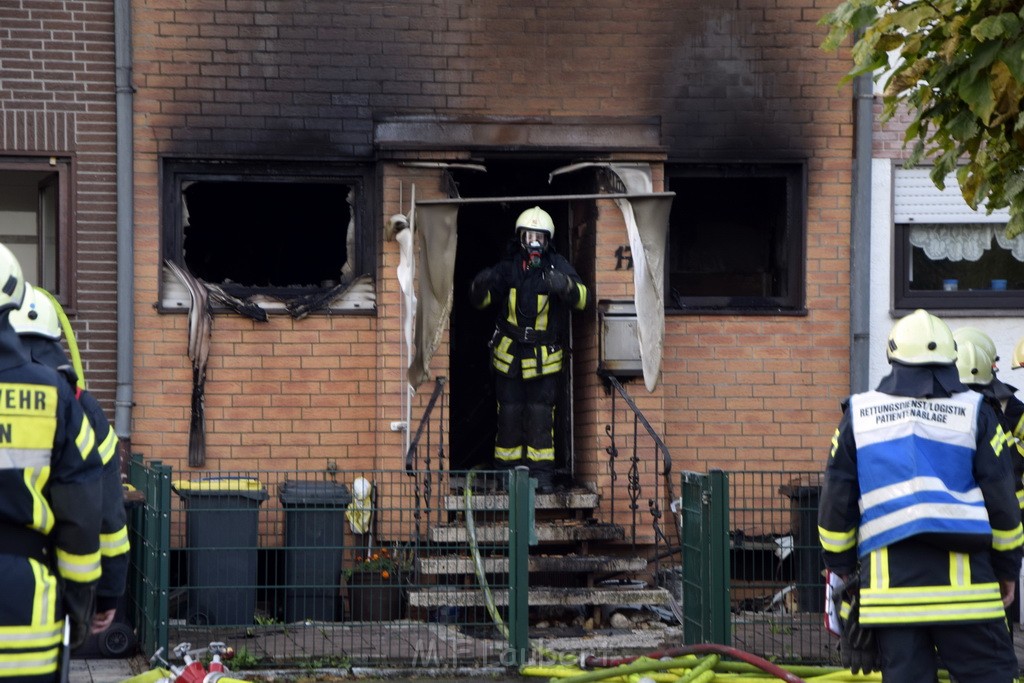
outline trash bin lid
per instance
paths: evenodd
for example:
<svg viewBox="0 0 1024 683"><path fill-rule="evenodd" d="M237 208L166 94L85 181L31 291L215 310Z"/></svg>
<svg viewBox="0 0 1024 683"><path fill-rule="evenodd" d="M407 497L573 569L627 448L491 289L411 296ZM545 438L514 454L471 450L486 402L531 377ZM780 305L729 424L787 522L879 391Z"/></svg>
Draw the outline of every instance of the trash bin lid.
<svg viewBox="0 0 1024 683"><path fill-rule="evenodd" d="M350 503L352 498L347 486L343 484L329 481L309 481L287 480L279 487L279 497L282 504L289 505L310 505L324 507L345 507Z"/></svg>
<svg viewBox="0 0 1024 683"><path fill-rule="evenodd" d="M269 497L262 483L258 479L239 477L210 477L197 480L179 480L172 482L172 487L177 494L184 498L195 496L234 496L248 498L256 500L265 500Z"/></svg>

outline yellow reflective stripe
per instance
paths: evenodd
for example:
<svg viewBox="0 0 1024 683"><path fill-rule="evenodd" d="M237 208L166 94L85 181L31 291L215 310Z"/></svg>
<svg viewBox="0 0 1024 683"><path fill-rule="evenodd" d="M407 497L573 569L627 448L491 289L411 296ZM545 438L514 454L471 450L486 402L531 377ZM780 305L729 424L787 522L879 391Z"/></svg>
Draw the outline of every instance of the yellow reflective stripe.
<svg viewBox="0 0 1024 683"><path fill-rule="evenodd" d="M555 456L553 447L549 448L538 449L528 446L527 449L527 458L532 461L538 462L547 461L553 461Z"/></svg>
<svg viewBox="0 0 1024 683"><path fill-rule="evenodd" d="M579 294L579 299L575 306L576 310L584 310L586 307L588 292L587 288L582 284L575 284Z"/></svg>
<svg viewBox="0 0 1024 683"><path fill-rule="evenodd" d="M861 587L861 606L879 606L903 604L909 605L940 602L951 603L984 602L990 600L1001 601L998 583L988 582L974 585L949 585L890 587L880 590Z"/></svg>
<svg viewBox="0 0 1024 683"><path fill-rule="evenodd" d="M554 370L556 371L561 369L561 365L563 358L563 349L558 349L553 353L549 353L548 347L544 346L541 351L542 363L542 368L549 371ZM548 374L546 371L542 374Z"/></svg>
<svg viewBox="0 0 1024 683"><path fill-rule="evenodd" d="M54 646L60 644L62 640L63 621L40 626L0 626L0 651L10 649L22 650L31 648L35 649ZM6 659L9 655L1 655L0 659Z"/></svg>
<svg viewBox="0 0 1024 683"><path fill-rule="evenodd" d="M110 429L107 436L98 447L98 451L101 457L102 462L105 465L109 462L116 452L119 441L113 429Z"/></svg>
<svg viewBox="0 0 1024 683"><path fill-rule="evenodd" d="M888 548L884 547L871 553L870 561L871 563L871 588L876 589L888 589L890 585L890 579L888 561Z"/></svg>
<svg viewBox="0 0 1024 683"><path fill-rule="evenodd" d="M477 307L480 308L485 308L489 306L492 300L490 291L488 290L483 300Z"/></svg>
<svg viewBox="0 0 1024 683"><path fill-rule="evenodd" d="M82 555L68 552L57 547L56 554L58 571L62 577L78 582L85 583L91 582L99 579L101 575L101 556L99 550Z"/></svg>
<svg viewBox="0 0 1024 683"><path fill-rule="evenodd" d="M1023 414L1011 432L1018 438L1024 441L1024 414Z"/></svg>
<svg viewBox="0 0 1024 683"><path fill-rule="evenodd" d="M839 553L853 548L856 544L856 530L854 529L844 532L834 532L818 525L819 540L823 549L828 552Z"/></svg>
<svg viewBox="0 0 1024 683"><path fill-rule="evenodd" d="M949 552L949 559L950 563L949 574L950 586L969 586L972 580L970 563L969 558L966 554L957 552Z"/></svg>
<svg viewBox="0 0 1024 683"><path fill-rule="evenodd" d="M511 338L503 335L494 349L494 356L509 365L514 360L514 356L509 352L509 348L512 342Z"/></svg>
<svg viewBox="0 0 1024 683"><path fill-rule="evenodd" d="M33 652L4 654L0 659L0 680L7 677L24 676L35 676L56 673L60 651L57 646L49 649Z"/></svg>
<svg viewBox="0 0 1024 683"><path fill-rule="evenodd" d="M1005 612L1001 600L993 600L981 603L947 604L941 605L927 604L911 607L903 605L886 608L870 607L862 604L860 619L861 624L869 625L977 621L984 621L1005 618Z"/></svg>
<svg viewBox="0 0 1024 683"><path fill-rule="evenodd" d="M131 549L126 526L122 526L119 530L108 534L100 533L100 552L103 557L113 557L125 554Z"/></svg>
<svg viewBox="0 0 1024 683"><path fill-rule="evenodd" d="M51 508L43 493L44 488L49 480L50 466L37 469L26 469L23 473L23 480L32 500L32 527L47 535L51 532L55 521L53 517Z"/></svg>
<svg viewBox="0 0 1024 683"><path fill-rule="evenodd" d="M992 533L992 546L994 550L1001 551L1006 551L1015 549L1024 545L1024 527L1019 523L1013 530L1002 530L993 528Z"/></svg>
<svg viewBox="0 0 1024 683"><path fill-rule="evenodd" d="M55 622L57 613L57 579L42 563L30 558L29 562L34 578L34 593L32 609L32 626L38 629L40 625L47 625ZM36 646L45 646L53 643L41 642Z"/></svg>
<svg viewBox="0 0 1024 683"><path fill-rule="evenodd" d="M997 425L994 435L990 441L990 445L997 457L1001 454L1006 441L1006 436L1001 425Z"/></svg>
<svg viewBox="0 0 1024 683"><path fill-rule="evenodd" d="M88 421L83 418L80 430L75 438L75 442L84 461L92 451L95 446L95 433Z"/></svg>
<svg viewBox="0 0 1024 683"><path fill-rule="evenodd" d="M834 433L831 442L831 446L830 457L834 458L838 449L839 444L839 440L840 430L837 428Z"/></svg>
<svg viewBox="0 0 1024 683"><path fill-rule="evenodd" d="M537 294L537 314L534 325L536 330L548 330L548 305L549 297L545 294Z"/></svg>
<svg viewBox="0 0 1024 683"><path fill-rule="evenodd" d="M1018 503L1018 507L1024 509L1024 489L1019 489L1016 491L1016 495Z"/></svg>
<svg viewBox="0 0 1024 683"><path fill-rule="evenodd" d="M503 373L507 374L510 368L510 364L499 361L497 358L494 358L492 363L494 367Z"/></svg>
<svg viewBox="0 0 1024 683"><path fill-rule="evenodd" d="M507 321L514 326L518 326L516 310L517 304L517 292L516 288L511 288L507 300Z"/></svg>
<svg viewBox="0 0 1024 683"><path fill-rule="evenodd" d="M503 460L520 460L522 453L522 446L512 447L501 447L495 446L494 455L496 459Z"/></svg>

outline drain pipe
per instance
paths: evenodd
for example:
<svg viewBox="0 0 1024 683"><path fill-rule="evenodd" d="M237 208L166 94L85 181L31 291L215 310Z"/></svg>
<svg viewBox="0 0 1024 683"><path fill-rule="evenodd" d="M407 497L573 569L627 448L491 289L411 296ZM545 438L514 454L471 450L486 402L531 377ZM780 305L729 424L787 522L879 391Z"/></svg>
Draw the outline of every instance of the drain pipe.
<svg viewBox="0 0 1024 683"><path fill-rule="evenodd" d="M117 327L116 388L114 430L121 444L123 454L122 467L126 466L131 450L131 411L133 404L134 311L133 180L133 104L130 0L114 0L116 116L116 191Z"/></svg>
<svg viewBox="0 0 1024 683"><path fill-rule="evenodd" d="M870 322L871 214L873 110L873 81L870 73L858 76L854 81L854 151L852 182L850 280L850 382L851 394L869 390L870 368ZM859 33L853 37L856 42L861 37Z"/></svg>

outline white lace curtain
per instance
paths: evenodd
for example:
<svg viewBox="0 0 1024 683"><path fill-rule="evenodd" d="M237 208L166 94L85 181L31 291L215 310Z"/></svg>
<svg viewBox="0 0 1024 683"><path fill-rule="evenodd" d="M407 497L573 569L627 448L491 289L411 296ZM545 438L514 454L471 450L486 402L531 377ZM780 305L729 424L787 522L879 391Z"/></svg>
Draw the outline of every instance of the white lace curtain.
<svg viewBox="0 0 1024 683"><path fill-rule="evenodd" d="M993 239L1002 248L1010 252L1017 261L1024 262L1024 234L1011 239L1005 236L1005 224L944 224L942 225L915 225L910 228L909 240L913 246L923 249L927 257L933 261L945 259L951 261L978 261L987 250L991 248Z"/></svg>

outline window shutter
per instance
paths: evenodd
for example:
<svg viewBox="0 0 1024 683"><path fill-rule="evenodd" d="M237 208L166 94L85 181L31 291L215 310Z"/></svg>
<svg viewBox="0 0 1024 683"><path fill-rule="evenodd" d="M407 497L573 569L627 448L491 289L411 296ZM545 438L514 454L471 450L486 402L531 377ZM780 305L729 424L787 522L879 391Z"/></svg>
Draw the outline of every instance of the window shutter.
<svg viewBox="0 0 1024 683"><path fill-rule="evenodd" d="M994 212L989 216L983 208L976 211L971 209L961 195L955 174L951 174L947 177L945 190L939 190L932 182L927 168L904 169L896 168L894 180L894 222L898 224L916 223L920 224L961 223L1004 223L1008 221L1008 210L1002 209Z"/></svg>

